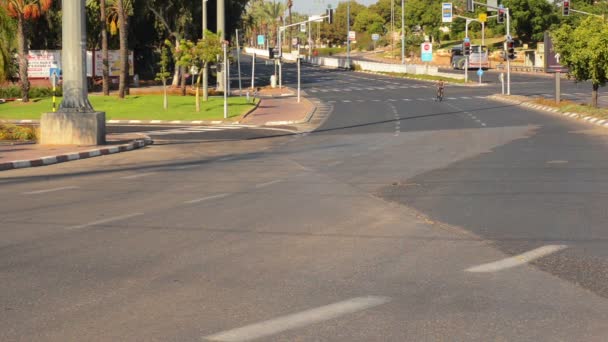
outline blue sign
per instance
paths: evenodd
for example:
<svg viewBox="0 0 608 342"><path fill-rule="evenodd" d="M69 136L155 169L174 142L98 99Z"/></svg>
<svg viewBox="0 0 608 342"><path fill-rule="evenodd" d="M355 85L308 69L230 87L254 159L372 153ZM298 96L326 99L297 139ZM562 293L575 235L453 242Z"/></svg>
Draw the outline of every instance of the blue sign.
<svg viewBox="0 0 608 342"><path fill-rule="evenodd" d="M378 41L380 39L380 35L378 34L372 34L372 40L374 41Z"/></svg>
<svg viewBox="0 0 608 342"><path fill-rule="evenodd" d="M433 60L432 45L430 42L425 42L421 44L421 61L424 62L430 62Z"/></svg>
<svg viewBox="0 0 608 342"><path fill-rule="evenodd" d="M464 42L470 42L470 38L469 37L465 37L464 40Z"/></svg>
<svg viewBox="0 0 608 342"><path fill-rule="evenodd" d="M453 8L452 3L442 3L442 22L445 23L451 23L453 19Z"/></svg>
<svg viewBox="0 0 608 342"><path fill-rule="evenodd" d="M484 72L483 69L479 68L481 69L478 69L477 74L479 77L483 76Z"/></svg>
<svg viewBox="0 0 608 342"><path fill-rule="evenodd" d="M258 35L257 37L257 41L258 45L264 45L265 43L265 36L263 35Z"/></svg>
<svg viewBox="0 0 608 342"><path fill-rule="evenodd" d="M61 69L57 67L51 67L49 70L49 78L52 78L54 74L55 75L58 77L62 76L61 75Z"/></svg>

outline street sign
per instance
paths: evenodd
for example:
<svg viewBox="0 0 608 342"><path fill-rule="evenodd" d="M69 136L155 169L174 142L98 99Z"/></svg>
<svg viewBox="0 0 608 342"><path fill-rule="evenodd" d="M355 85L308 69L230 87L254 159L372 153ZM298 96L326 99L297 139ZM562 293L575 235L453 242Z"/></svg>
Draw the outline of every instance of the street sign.
<svg viewBox="0 0 608 342"><path fill-rule="evenodd" d="M487 22L487 14L485 13L480 13L478 18L479 22Z"/></svg>
<svg viewBox="0 0 608 342"><path fill-rule="evenodd" d="M258 35L257 37L257 41L258 45L264 45L265 43L265 36L263 35Z"/></svg>
<svg viewBox="0 0 608 342"><path fill-rule="evenodd" d="M49 78L51 78L55 76L58 78L60 77L61 73L61 69L57 67L51 67L49 70Z"/></svg>
<svg viewBox="0 0 608 342"><path fill-rule="evenodd" d="M445 23L451 23L453 19L453 8L452 3L442 3L442 22Z"/></svg>
<svg viewBox="0 0 608 342"><path fill-rule="evenodd" d="M560 54L553 50L553 44L550 36L546 31L545 33L544 40L545 72L550 73L558 73L556 72L564 73L568 73L568 68L560 64L561 58Z"/></svg>
<svg viewBox="0 0 608 342"><path fill-rule="evenodd" d="M302 23L301 25L300 23L300 32L306 32L306 23Z"/></svg>
<svg viewBox="0 0 608 342"><path fill-rule="evenodd" d="M372 34L372 40L374 41L378 41L380 39L380 35L378 34Z"/></svg>
<svg viewBox="0 0 608 342"><path fill-rule="evenodd" d="M486 5L487 3L488 8L486 9L490 12L496 12L496 7L498 7L498 0L487 0Z"/></svg>
<svg viewBox="0 0 608 342"><path fill-rule="evenodd" d="M464 40L464 42L470 42L470 38L469 37L465 37Z"/></svg>
<svg viewBox="0 0 608 342"><path fill-rule="evenodd" d="M354 31L349 31L348 36L348 40L351 41L355 41L356 39L356 32Z"/></svg>
<svg viewBox="0 0 608 342"><path fill-rule="evenodd" d="M483 69L479 68L481 69L478 69L477 74L479 77L483 76L484 72Z"/></svg>
<svg viewBox="0 0 608 342"><path fill-rule="evenodd" d="M430 42L426 42L421 44L421 60L424 62L431 62L433 58L432 53L432 45Z"/></svg>

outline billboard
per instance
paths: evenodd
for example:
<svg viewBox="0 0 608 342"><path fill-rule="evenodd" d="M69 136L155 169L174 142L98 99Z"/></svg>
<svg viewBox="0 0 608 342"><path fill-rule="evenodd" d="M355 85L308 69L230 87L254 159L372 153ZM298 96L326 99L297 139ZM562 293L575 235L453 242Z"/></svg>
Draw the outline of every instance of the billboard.
<svg viewBox="0 0 608 342"><path fill-rule="evenodd" d="M28 78L36 79L37 78L49 78L51 67L58 67L63 70L61 55L61 50L30 50L28 53ZM102 64L102 51L86 51L86 58L87 77L101 77L103 73ZM116 77L119 76L120 66L120 52L117 50L110 50L109 54L110 76ZM134 76L134 65L133 61L134 55L133 51L129 51L129 75Z"/></svg>
<svg viewBox="0 0 608 342"><path fill-rule="evenodd" d="M120 74L120 50L111 50L108 53L109 71L110 77L118 77ZM102 51L96 49L94 60L94 75L97 77L101 77L103 74L103 66L102 59L103 61ZM129 75L134 76L134 63L133 61L134 55L133 51L129 51L128 59L129 67Z"/></svg>

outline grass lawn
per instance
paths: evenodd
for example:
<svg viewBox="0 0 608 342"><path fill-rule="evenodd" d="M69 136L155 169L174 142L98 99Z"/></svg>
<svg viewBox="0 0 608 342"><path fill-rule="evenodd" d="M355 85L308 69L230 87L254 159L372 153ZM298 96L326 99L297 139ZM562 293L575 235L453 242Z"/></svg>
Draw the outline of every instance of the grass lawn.
<svg viewBox="0 0 608 342"><path fill-rule="evenodd" d="M201 102L201 111L197 113L195 109L195 96L169 96L169 109L165 112L162 107L163 99L162 95L133 95L122 100L114 96L104 96L90 95L89 99L95 110L106 112L106 119L155 120L223 120L223 97L210 97L208 102ZM27 119L39 120L42 112L50 112L52 108L52 98L47 98L33 100L29 103L11 102L4 104L0 104L0 119L12 120ZM254 107L254 105L246 103L246 97L228 97L228 118L234 120ZM61 97L56 102L60 103Z"/></svg>

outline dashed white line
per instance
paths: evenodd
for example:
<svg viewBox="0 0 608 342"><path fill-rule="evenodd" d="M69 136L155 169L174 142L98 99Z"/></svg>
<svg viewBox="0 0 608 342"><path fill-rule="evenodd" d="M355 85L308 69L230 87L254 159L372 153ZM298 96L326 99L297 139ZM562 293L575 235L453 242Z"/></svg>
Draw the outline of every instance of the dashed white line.
<svg viewBox="0 0 608 342"><path fill-rule="evenodd" d="M343 161L335 161L327 164L328 167L332 167L337 166L343 163Z"/></svg>
<svg viewBox="0 0 608 342"><path fill-rule="evenodd" d="M569 246L563 245L546 245L519 255L507 258L494 262L480 265L466 269L467 272L482 273L495 272L526 264L530 262L562 250Z"/></svg>
<svg viewBox="0 0 608 342"><path fill-rule="evenodd" d="M261 188L265 187L282 182L284 180L277 179L279 180L275 180L263 183L257 184L254 186L257 188Z"/></svg>
<svg viewBox="0 0 608 342"><path fill-rule="evenodd" d="M121 179L133 179L140 178L155 174L155 172L149 172L147 173L136 174L134 175L121 177Z"/></svg>
<svg viewBox="0 0 608 342"><path fill-rule="evenodd" d="M370 296L366 297L359 297L288 315L253 324L247 325L243 327L221 332L205 337L209 341L234 342L248 341L277 334L281 332L298 328L329 320L345 315L367 309L384 304L390 301L389 297Z"/></svg>
<svg viewBox="0 0 608 342"><path fill-rule="evenodd" d="M78 189L80 187L76 186L64 186L66 187L62 187L47 189L33 191L25 192L21 193L24 195L30 195L47 193L59 191L66 190Z"/></svg>
<svg viewBox="0 0 608 342"><path fill-rule="evenodd" d="M229 194L227 193L223 193L221 194L213 195L195 199L183 202L186 204L192 204L199 203L205 201L214 199L218 199L223 198L229 196Z"/></svg>
<svg viewBox="0 0 608 342"><path fill-rule="evenodd" d="M133 214L128 214L120 216L111 217L106 219L99 220L83 224L69 227L65 228L67 230L74 230L79 229L86 228L107 223L119 221L143 215L143 213L131 213Z"/></svg>

